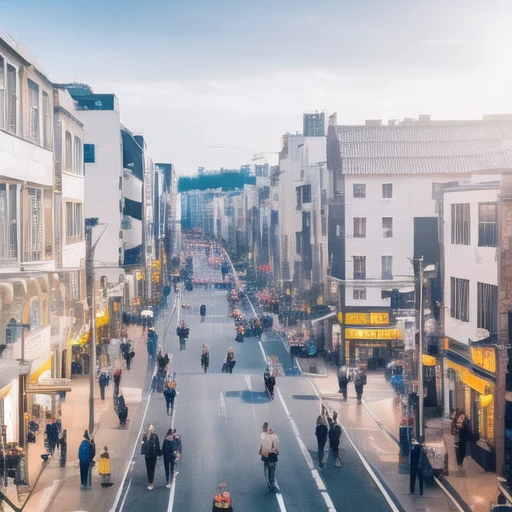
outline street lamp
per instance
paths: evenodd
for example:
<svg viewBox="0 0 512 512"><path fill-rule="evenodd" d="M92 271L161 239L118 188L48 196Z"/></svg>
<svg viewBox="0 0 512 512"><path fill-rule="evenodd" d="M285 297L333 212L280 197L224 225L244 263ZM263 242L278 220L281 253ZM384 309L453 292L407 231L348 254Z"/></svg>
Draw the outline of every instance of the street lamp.
<svg viewBox="0 0 512 512"><path fill-rule="evenodd" d="M86 247L86 282L88 305L91 316L90 328L91 336L91 349L89 370L90 374L89 391L89 432L92 434L94 430L94 389L96 370L96 321L95 288L94 265L94 253L97 245L106 230L106 225L94 243L92 241L92 234L93 228L99 225L98 218L86 218L85 223Z"/></svg>

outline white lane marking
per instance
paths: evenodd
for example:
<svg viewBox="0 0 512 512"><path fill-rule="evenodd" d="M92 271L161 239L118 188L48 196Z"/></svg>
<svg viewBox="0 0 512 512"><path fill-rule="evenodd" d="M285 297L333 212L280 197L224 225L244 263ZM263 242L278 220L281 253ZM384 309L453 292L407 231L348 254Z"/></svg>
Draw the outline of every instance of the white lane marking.
<svg viewBox="0 0 512 512"><path fill-rule="evenodd" d="M127 489L121 504L120 509L121 510L123 509L125 502L129 492L130 486L131 488L132 478L130 478L130 480L128 484Z"/></svg>
<svg viewBox="0 0 512 512"><path fill-rule="evenodd" d="M281 512L286 512L286 509L283 498L281 493L276 493L276 498ZM277 484L277 478L276 481L276 486Z"/></svg>
<svg viewBox="0 0 512 512"><path fill-rule="evenodd" d="M167 512L172 512L174 504L176 485L176 476L174 476L171 485L169 500L169 502ZM171 428L174 428L174 423L176 415L176 411L177 407L176 405L173 410L172 418L171 423ZM177 466L175 466L175 471L177 470Z"/></svg>
<svg viewBox="0 0 512 512"><path fill-rule="evenodd" d="M151 399L152 393L150 392L148 396L146 405L142 419L140 428L138 433L136 442L134 444L132 454L126 466L126 469L118 491L113 505L110 512L115 512L117 506L119 502L126 479L131 468L133 468L134 463L135 449L139 446L139 442L144 426L145 420ZM175 308L172 309L171 316L174 312ZM120 512L122 511L122 505L119 511ZM124 505L124 499L123 502Z"/></svg>
<svg viewBox="0 0 512 512"><path fill-rule="evenodd" d="M464 512L464 510L459 504L457 501L445 487L438 479L438 478L434 476L434 479L439 486L447 496L448 496L455 506L460 512Z"/></svg>
<svg viewBox="0 0 512 512"><path fill-rule="evenodd" d="M250 392L252 392L251 380L249 375L245 375L245 379L247 387Z"/></svg>
<svg viewBox="0 0 512 512"><path fill-rule="evenodd" d="M223 391L220 391L219 396L219 415L224 418L227 418L226 406L225 399Z"/></svg>
<svg viewBox="0 0 512 512"><path fill-rule="evenodd" d="M347 438L351 444L353 448L368 472L376 484L388 503L388 504L393 512L400 512L385 488L384 487L375 473L359 450L357 448L352 440L348 434L346 427L342 426L344 432Z"/></svg>
<svg viewBox="0 0 512 512"><path fill-rule="evenodd" d="M265 364L267 364L267 357L261 341L258 341L259 346L262 353Z"/></svg>
<svg viewBox="0 0 512 512"><path fill-rule="evenodd" d="M327 491L324 483L316 468L309 452L303 441L297 426L290 413L288 408L278 387L276 386L275 388L279 397L280 401L291 426L300 448L317 487L327 505L329 512L336 512L336 509ZM265 361L268 360L260 340L259 345ZM279 502L279 496L278 498L278 504ZM325 495L327 495L327 500Z"/></svg>
<svg viewBox="0 0 512 512"><path fill-rule="evenodd" d="M139 443L144 426L145 419L149 406L152 394L150 393L147 399L146 405L142 419L140 428L137 437L136 441L134 444L133 450L130 458L127 464L126 469L113 505L110 512L115 512L116 508L121 496L124 484L128 475L129 470L132 466L131 462L134 458L136 449L139 445ZM121 507L119 512L123 509Z"/></svg>

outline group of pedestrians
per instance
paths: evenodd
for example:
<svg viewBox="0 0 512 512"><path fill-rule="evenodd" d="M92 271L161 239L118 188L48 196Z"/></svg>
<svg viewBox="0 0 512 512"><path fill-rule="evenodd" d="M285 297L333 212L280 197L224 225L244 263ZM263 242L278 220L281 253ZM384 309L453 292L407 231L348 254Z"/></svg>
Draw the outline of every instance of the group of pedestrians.
<svg viewBox="0 0 512 512"><path fill-rule="evenodd" d="M337 420L337 413L333 411L332 418L326 406L322 403L322 409L321 413L318 417L315 431L318 447L318 464L320 468L324 468L324 458L327 439L329 439L329 443L334 459L334 464L337 468L341 466L341 460L339 454L339 447L342 430Z"/></svg>
<svg viewBox="0 0 512 512"><path fill-rule="evenodd" d="M166 487L170 488L173 480L178 474L177 467L177 463L180 459L182 450L181 436L177 433L176 429L169 428L161 447L158 435L156 433L153 425L150 425L143 437L141 445L141 454L145 456L148 484L147 489L152 491L154 481L156 464L158 457L163 457L164 467L166 479Z"/></svg>
<svg viewBox="0 0 512 512"><path fill-rule="evenodd" d="M366 374L363 369L359 369L351 372L347 367L343 366L339 369L338 377L339 391L343 396L343 401L347 402L347 389L349 382L353 381L357 399L357 403L361 405L364 387L367 383L367 378Z"/></svg>

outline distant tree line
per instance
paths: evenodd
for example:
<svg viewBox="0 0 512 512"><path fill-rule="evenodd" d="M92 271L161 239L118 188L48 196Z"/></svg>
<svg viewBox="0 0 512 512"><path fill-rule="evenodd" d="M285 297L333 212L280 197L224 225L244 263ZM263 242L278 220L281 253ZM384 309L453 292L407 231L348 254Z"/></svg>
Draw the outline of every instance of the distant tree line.
<svg viewBox="0 0 512 512"><path fill-rule="evenodd" d="M246 176L236 171L229 171L216 174L205 174L193 177L184 176L179 178L178 185L178 192L187 192L193 190L221 189L224 191L239 189L243 188L244 184L255 184L257 179L253 176Z"/></svg>

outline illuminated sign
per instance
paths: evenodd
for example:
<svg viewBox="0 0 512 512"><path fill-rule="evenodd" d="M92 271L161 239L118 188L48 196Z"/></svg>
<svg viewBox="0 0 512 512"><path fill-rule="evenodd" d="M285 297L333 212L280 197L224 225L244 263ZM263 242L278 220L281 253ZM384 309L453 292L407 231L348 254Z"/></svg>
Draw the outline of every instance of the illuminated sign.
<svg viewBox="0 0 512 512"><path fill-rule="evenodd" d="M345 338L355 340L359 339L363 340L367 339L372 340L395 340L399 338L399 333L398 329L365 329L345 328Z"/></svg>
<svg viewBox="0 0 512 512"><path fill-rule="evenodd" d="M457 372L461 381L481 394L485 394L486 386L489 386L486 381L478 377L472 373L469 369L450 360L447 360L448 366Z"/></svg>
<svg viewBox="0 0 512 512"><path fill-rule="evenodd" d="M496 370L496 361L495 352L494 348L490 347L471 347L472 358L473 364L486 370L495 374Z"/></svg>
<svg viewBox="0 0 512 512"><path fill-rule="evenodd" d="M389 313L385 312L374 312L370 313L345 313L345 324L364 325L385 325L389 324Z"/></svg>

